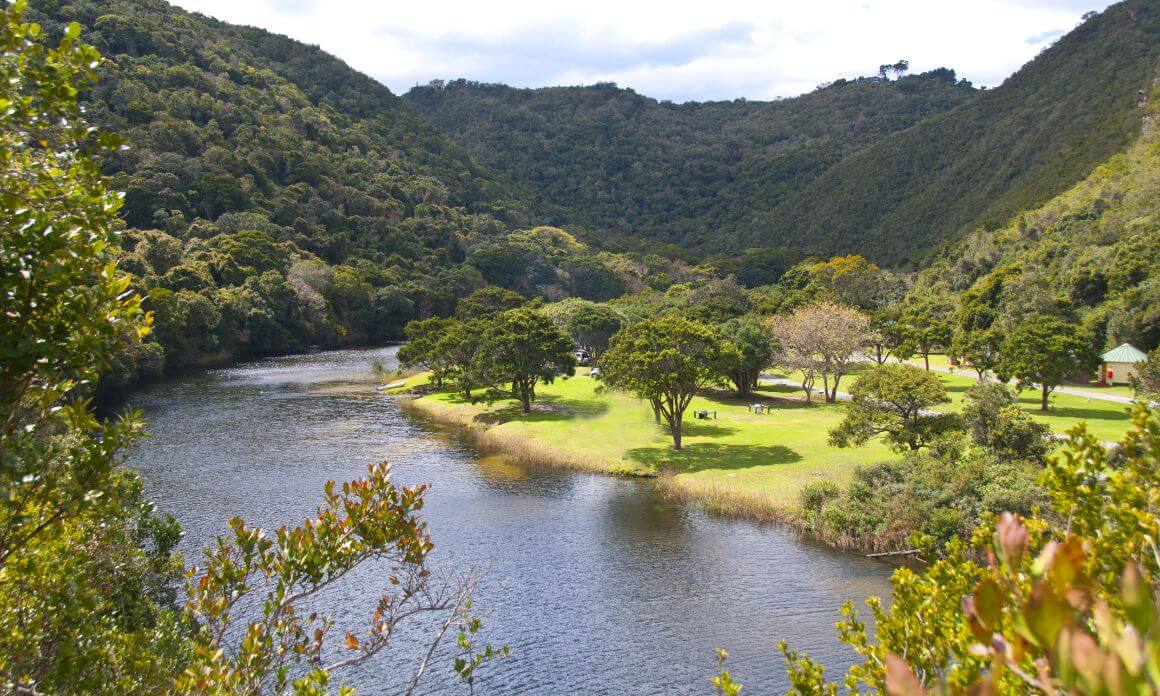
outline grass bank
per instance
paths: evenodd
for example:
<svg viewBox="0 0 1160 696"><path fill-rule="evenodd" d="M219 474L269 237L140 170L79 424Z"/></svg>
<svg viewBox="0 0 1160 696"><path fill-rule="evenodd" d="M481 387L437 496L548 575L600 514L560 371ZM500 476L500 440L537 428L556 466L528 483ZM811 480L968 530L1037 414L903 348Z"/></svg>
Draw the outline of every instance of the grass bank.
<svg viewBox="0 0 1160 696"><path fill-rule="evenodd" d="M439 421L468 428L482 448L501 451L522 461L618 475L658 477L664 491L725 514L764 520L793 520L801 489L810 482L827 479L844 484L857 466L893 457L887 448L877 443L858 449L838 449L827 444L827 432L843 418L844 405L803 404L798 390L766 384L753 399L740 400L723 393L696 398L687 413L682 451L673 450L666 428L655 423L649 405L626 394L598 390L599 383L581 373L574 377L538 387L533 413L523 414L516 402L472 403L456 393L438 392L408 399L407 406ZM771 413L753 414L746 406L759 401L774 406ZM694 410L716 410L716 420L693 419ZM423 378L410 378L408 387L421 382Z"/></svg>

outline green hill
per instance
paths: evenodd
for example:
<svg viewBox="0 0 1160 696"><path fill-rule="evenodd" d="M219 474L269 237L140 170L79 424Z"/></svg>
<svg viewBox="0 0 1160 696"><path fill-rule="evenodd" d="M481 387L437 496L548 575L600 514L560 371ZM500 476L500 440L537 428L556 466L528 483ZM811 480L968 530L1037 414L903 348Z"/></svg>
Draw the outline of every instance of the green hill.
<svg viewBox="0 0 1160 696"><path fill-rule="evenodd" d="M997 226L1017 211L1035 207L1075 183L1099 163L1128 144L1141 128L1136 92L1149 84L1160 60L1160 8L1153 1L1128 0L1090 18L994 90L976 91L944 70L888 82L872 79L840 81L801 97L768 103L743 102L667 105L612 86L526 90L456 81L442 87L414 88L404 97L481 161L536 189L550 202L567 208L571 220L594 228L591 238L626 244L641 238L706 252L780 246L819 254L859 252L885 263L903 264L978 225Z"/></svg>
<svg viewBox="0 0 1160 696"><path fill-rule="evenodd" d="M1101 352L1126 341L1145 351L1160 346L1160 80L1156 81L1146 96L1142 132L1128 148L1108 159L1077 184L1040 207L1018 214L996 230L979 229L942 251L918 276L913 294L920 297L944 291L962 295L978 315L980 303L999 322L1042 311L1080 318Z"/></svg>
<svg viewBox="0 0 1160 696"><path fill-rule="evenodd" d="M1139 91L1148 88L1160 67L1160 4L1144 0L1129 0L1092 17L1050 47L997 88L985 91L965 107L927 120L844 160L784 206L754 209L748 240L783 240L804 237L828 250L847 247L863 251L875 258L896 263L919 258L923 252L976 226L997 227L1017 212L1039 206L1088 174L1095 166L1127 146L1140 129Z"/></svg>
<svg viewBox="0 0 1160 696"><path fill-rule="evenodd" d="M736 242L756 203L785 201L844 158L929 117L968 103L976 90L946 69L893 81L874 79L841 80L800 98L769 102L745 101L674 104L651 99L613 85L522 89L457 80L441 86L416 87L404 97L480 161L508 174L566 210L565 220L587 227L591 238L632 247L659 241L672 253L720 249ZM775 244L799 248L802 240L782 239Z"/></svg>
<svg viewBox="0 0 1160 696"><path fill-rule="evenodd" d="M122 136L127 147L103 163L115 187L125 193L126 252L120 266L134 274L157 318L151 342L127 359L124 372L110 380L249 355L396 338L409 318L452 311L458 299L491 280L474 257L498 245L508 249L510 232L531 227L536 216L521 200L530 196L483 167L380 84L318 49L258 29L234 26L175 8L160 0L42 1L33 2L27 18L40 23L49 37L58 36L68 21L80 21L84 40L97 46L109 60L98 83L83 97L92 123ZM569 253L539 254L530 251L519 259L538 268L538 284L565 283Z"/></svg>

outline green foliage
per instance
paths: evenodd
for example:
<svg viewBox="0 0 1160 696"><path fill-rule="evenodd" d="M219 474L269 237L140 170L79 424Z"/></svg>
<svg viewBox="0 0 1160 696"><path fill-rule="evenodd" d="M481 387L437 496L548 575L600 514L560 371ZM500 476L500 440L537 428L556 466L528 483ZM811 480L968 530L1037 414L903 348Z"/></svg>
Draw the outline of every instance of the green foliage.
<svg viewBox="0 0 1160 696"><path fill-rule="evenodd" d="M975 90L946 68L893 80L878 77L839 80L802 97L772 102L663 103L608 84L528 90L461 80L411 90L405 98L474 156L564 208L561 218L592 228L589 237L627 248L651 248L672 255L707 252L724 275L737 271L720 257L753 248L829 254L855 252L892 266L919 261L940 245L980 226L994 229L1020 211L1033 208L1076 183L1141 130L1137 93L1155 78L1160 13L1148 0L1129 0L1086 20L995 89ZM772 282L783 260L757 257L752 279L736 273L749 285Z"/></svg>
<svg viewBox="0 0 1160 696"><path fill-rule="evenodd" d="M194 694L288 692L299 694L328 693L329 673L360 664L389 649L396 638L427 615L440 617L430 643L406 688L410 694L423 675L429 656L452 628L459 629L457 643L465 655L456 659L456 672L468 682L481 662L507 652L488 646L478 654L470 638L480 627L479 619L471 614L470 595L480 579L478 574L444 577L432 572L425 561L432 545L420 516L425 487L395 487L390 481L390 467L386 464L370 467L367 477L341 485L327 483L323 504L314 516L296 527L281 527L273 537L235 517L230 523L232 534L208 550L204 567L187 570L187 611L199 621L199 643L192 660L174 684L175 693ZM374 559L389 563L387 589L378 600L363 636L343 628L341 657L325 663L326 638L335 630L335 619L303 610L310 598ZM239 642L229 638L233 632L241 636Z"/></svg>
<svg viewBox="0 0 1160 696"><path fill-rule="evenodd" d="M1041 409L1046 411L1048 407L1048 397L1055 388L1074 375L1087 373L1094 369L1097 357L1090 341L1085 338L1080 327L1056 317L1040 315L1032 317L1012 331L1003 343L1001 360L998 369L999 374L1019 381L1019 388L1031 387L1041 389Z"/></svg>
<svg viewBox="0 0 1160 696"><path fill-rule="evenodd" d="M527 303L526 299L517 293L506 289L493 286L489 286L477 290L460 300L457 304L455 313L457 318L466 320L491 318L506 311L520 307Z"/></svg>
<svg viewBox="0 0 1160 696"><path fill-rule="evenodd" d="M929 357L932 352L950 347L952 339L951 310L948 303L939 298L927 297L920 302L902 307L896 320L890 330L895 354L901 357L909 357L916 354L923 357L925 369L929 370Z"/></svg>
<svg viewBox="0 0 1160 696"><path fill-rule="evenodd" d="M433 318L408 323L405 330L409 342L400 348L396 356L402 369L420 369L432 372L432 379L440 388L450 368L447 356L442 350L439 344L444 334L453 323L453 319Z"/></svg>
<svg viewBox="0 0 1160 696"><path fill-rule="evenodd" d="M487 333L490 325L488 319L456 319L439 325L438 334L435 339L434 351L438 356L440 363L446 366L446 375L455 381L465 398L472 399L472 388L486 385L486 376L483 372L486 362L483 352L486 347Z"/></svg>
<svg viewBox="0 0 1160 696"><path fill-rule="evenodd" d="M758 320L751 318L730 320L718 326L718 330L722 338L735 349L734 354L724 367L724 373L733 384L739 397L749 397L757 385L761 372L772 364L775 355L779 347L769 330Z"/></svg>
<svg viewBox="0 0 1160 696"><path fill-rule="evenodd" d="M920 297L945 291L961 295L956 321L956 340L973 331L994 328L1006 333L1035 313L1048 313L1081 323L1098 353L1126 341L1148 352L1160 344L1160 281L1156 277L1157 265L1148 261L1160 254L1160 224L1154 204L1160 188L1154 173L1160 165L1160 151L1156 147L1160 85L1153 83L1138 102L1143 116L1143 131L1127 147L1088 173L1085 179L1039 208L1022 212L997 229L979 229L948 249L916 278L914 294Z"/></svg>
<svg viewBox="0 0 1160 696"><path fill-rule="evenodd" d="M964 424L977 444L990 448L1001 459L1038 461L1043 459L1048 452L1050 430L1047 425L1033 421L1027 413L1018 407L1017 401L1004 384L990 382L980 382L969 389L966 394L966 407L962 415Z"/></svg>
<svg viewBox="0 0 1160 696"><path fill-rule="evenodd" d="M667 316L630 325L617 334L599 363L602 380L611 387L622 389L650 402L658 416L665 419L676 450L680 450L684 412L698 391L711 385L720 383L723 366L739 359L734 348L723 341L712 327L677 316Z"/></svg>
<svg viewBox="0 0 1160 696"><path fill-rule="evenodd" d="M1073 430L1064 453L1051 459L1044 481L1053 498L1055 512L1067 527L1056 529L1045 521L1004 514L997 524L988 521L977 528L969 547L955 539L921 576L906 568L895 571L889 610L875 597L868 602L876 622L873 638L848 603L838 633L863 659L846 673L846 687L893 694L1060 693L1119 695L1153 693L1160 685L1158 622L1154 585L1157 569L1157 458L1160 454L1160 428L1151 412L1141 404L1133 413L1134 426L1111 454L1080 425ZM793 693L837 693L837 685L824 683L824 668L782 643Z"/></svg>
<svg viewBox="0 0 1160 696"><path fill-rule="evenodd" d="M0 9L0 293L0 673L6 692L113 693L162 691L189 649L169 591L181 562L172 552L180 533L173 521L154 516L135 474L117 469L117 453L137 438L141 425L136 413L99 423L82 395L99 374L149 331L149 320L127 278L116 270L115 216L120 202L99 173L97 157L107 155L117 142L85 123L75 97L90 86L103 62L97 50L79 41L80 26L69 26L50 44L41 26L23 21L23 1Z"/></svg>
<svg viewBox="0 0 1160 696"><path fill-rule="evenodd" d="M1147 360L1143 364L1137 365L1137 373L1133 376L1132 385L1138 398L1147 399L1154 401L1160 400L1160 347L1150 352Z"/></svg>
<svg viewBox="0 0 1160 696"><path fill-rule="evenodd" d="M630 248L650 248L669 256L686 257L690 250L721 251L761 246L738 264L714 257L722 276L734 273L749 286L772 281L801 255L804 237L783 238L778 243L794 250L769 249L763 233L774 223L779 230L794 223L766 210L809 188L812 182L844 157L927 118L969 102L976 90L956 80L949 70L890 81L868 78L841 81L802 97L772 102L747 101L671 104L650 99L612 85L528 90L456 80L439 87L416 87L404 98L481 161L565 208L562 218L590 228L589 237Z"/></svg>
<svg viewBox="0 0 1160 696"><path fill-rule="evenodd" d="M951 352L975 370L981 382L998 368L1001 362L1001 351L1003 343L1003 337L1001 331L996 327L968 330L955 333L951 346Z"/></svg>
<svg viewBox="0 0 1160 696"><path fill-rule="evenodd" d="M607 349L612 338L624 325L624 317L609 305L583 305L569 318L567 328L576 344L589 353L597 360Z"/></svg>
<svg viewBox="0 0 1160 696"><path fill-rule="evenodd" d="M879 365L857 379L851 390L851 396L844 421L829 434L832 445L843 447L862 445L874 436L883 435L890 446L900 451L914 451L932 444L934 439L959 425L954 415L930 411L934 406L951 402L945 388L936 375L909 365Z"/></svg>
<svg viewBox="0 0 1160 696"><path fill-rule="evenodd" d="M608 301L624 294L627 286L617 273L598 259L588 258L578 258L567 265L565 269L568 274L567 286L571 295L598 302Z"/></svg>
<svg viewBox="0 0 1160 696"><path fill-rule="evenodd" d="M533 309L523 308L506 311L490 322L479 353L483 366L481 370L487 383L493 385L510 384L512 394L518 398L525 413L530 412L536 385L540 382L550 383L560 374L567 376L574 374L575 358L572 353L572 342L550 320Z"/></svg>

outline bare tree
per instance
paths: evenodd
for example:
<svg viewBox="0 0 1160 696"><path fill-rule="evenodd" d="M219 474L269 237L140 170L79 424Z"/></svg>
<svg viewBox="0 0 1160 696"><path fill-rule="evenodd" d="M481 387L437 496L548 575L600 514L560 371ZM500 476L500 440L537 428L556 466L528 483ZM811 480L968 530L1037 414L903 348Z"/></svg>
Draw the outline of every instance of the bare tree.
<svg viewBox="0 0 1160 696"><path fill-rule="evenodd" d="M798 308L792 315L775 319L773 323L773 333L786 350L782 362L785 367L801 371L808 402L810 398L810 387L817 375L821 377L826 401L832 403L836 401L840 381L858 361L858 352L868 339L870 328L868 317L856 309L831 302L822 302Z"/></svg>

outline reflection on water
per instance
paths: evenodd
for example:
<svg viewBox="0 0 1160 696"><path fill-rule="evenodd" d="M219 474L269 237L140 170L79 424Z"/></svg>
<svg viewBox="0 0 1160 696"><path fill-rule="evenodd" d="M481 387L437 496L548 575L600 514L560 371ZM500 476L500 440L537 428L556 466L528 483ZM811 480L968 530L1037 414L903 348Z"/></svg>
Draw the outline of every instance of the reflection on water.
<svg viewBox="0 0 1160 696"><path fill-rule="evenodd" d="M852 657L834 638L833 624L842 601L887 593L887 566L805 544L776 528L712 517L657 496L650 483L524 467L499 456L479 453L457 437L403 413L392 398L376 394L371 367L376 360L392 366L394 348L324 353L268 360L157 385L137 395L133 404L144 409L152 436L130 454L129 464L140 469L159 508L177 515L187 532L182 548L191 562L233 514L267 527L299 521L316 507L325 481L356 478L372 463L389 458L398 483L431 483L426 513L440 560L487 565L491 573L475 604L485 611L489 638L513 646L516 655L490 667L479 685L481 693L707 693L716 645L731 649L730 667L751 694L785 690L784 669L774 647L781 636L827 663L835 675ZM369 567L321 598L328 611L360 623L382 584L381 574ZM411 666L405 649L349 675L365 694L386 693ZM448 660L440 661L426 691L451 691Z"/></svg>

